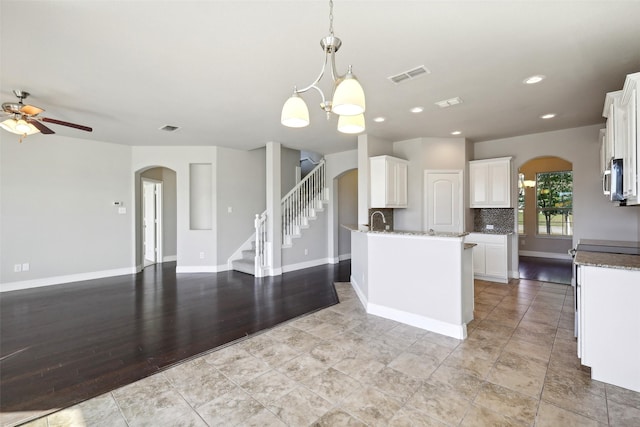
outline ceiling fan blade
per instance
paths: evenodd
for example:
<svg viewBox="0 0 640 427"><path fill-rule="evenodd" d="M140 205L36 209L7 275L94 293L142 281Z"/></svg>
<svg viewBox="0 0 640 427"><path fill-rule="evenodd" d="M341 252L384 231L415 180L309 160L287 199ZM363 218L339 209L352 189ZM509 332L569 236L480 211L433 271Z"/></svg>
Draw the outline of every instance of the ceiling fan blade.
<svg viewBox="0 0 640 427"><path fill-rule="evenodd" d="M31 124L35 127L43 134L54 134L55 132L51 129L46 126L39 121L34 119L26 119L27 123Z"/></svg>
<svg viewBox="0 0 640 427"><path fill-rule="evenodd" d="M56 124L73 128L89 132L93 132L91 127L71 123L55 119L49 118L40 118L40 120L46 122Z"/></svg>
<svg viewBox="0 0 640 427"><path fill-rule="evenodd" d="M38 107L31 105L25 105L20 108L20 112L27 115L32 116L42 113L44 110Z"/></svg>

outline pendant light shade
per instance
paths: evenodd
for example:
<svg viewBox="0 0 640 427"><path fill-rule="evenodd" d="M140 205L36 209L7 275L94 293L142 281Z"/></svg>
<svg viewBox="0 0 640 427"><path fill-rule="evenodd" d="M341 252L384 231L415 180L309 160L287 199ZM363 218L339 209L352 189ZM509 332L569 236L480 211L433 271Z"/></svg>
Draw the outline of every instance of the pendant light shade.
<svg viewBox="0 0 640 427"><path fill-rule="evenodd" d="M294 93L285 103L282 110L281 118L281 122L284 126L296 128L304 127L309 124L309 113L308 108L305 102L295 91Z"/></svg>
<svg viewBox="0 0 640 427"><path fill-rule="evenodd" d="M339 116L338 123L338 131L349 134L356 134L361 132L365 130L365 119L363 114L349 116L345 115Z"/></svg>
<svg viewBox="0 0 640 427"><path fill-rule="evenodd" d="M35 126L27 122L23 119L8 119L0 123L0 127L12 133L20 135L31 135L40 132Z"/></svg>
<svg viewBox="0 0 640 427"><path fill-rule="evenodd" d="M329 35L320 40L320 44L325 54L325 59L321 70L317 77L311 84L298 90L294 87L294 94L285 104L282 111L281 120L282 124L289 127L303 127L309 125L309 113L306 105L299 95L313 89L319 93L321 98L320 106L329 120L332 112L339 116L338 125L338 130L345 133L359 133L365 129L363 113L365 112L365 97L363 88L352 72L352 68L349 64L347 73L343 75L338 73L335 60L335 55L342 45L342 41L334 35L333 26L333 0L329 0ZM333 98L328 100L318 84L329 69L332 80Z"/></svg>
<svg viewBox="0 0 640 427"><path fill-rule="evenodd" d="M349 67L349 71L341 82L337 86L333 97L332 106L332 111L341 116L345 115L348 116L358 115L365 112L365 95L362 87L356 78L351 72L351 67Z"/></svg>

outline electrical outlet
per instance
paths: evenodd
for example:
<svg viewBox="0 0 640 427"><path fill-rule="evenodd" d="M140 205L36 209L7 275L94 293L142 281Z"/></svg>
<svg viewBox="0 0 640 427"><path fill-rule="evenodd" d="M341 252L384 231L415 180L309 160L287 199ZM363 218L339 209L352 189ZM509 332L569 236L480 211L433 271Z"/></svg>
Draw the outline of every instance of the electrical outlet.
<svg viewBox="0 0 640 427"><path fill-rule="evenodd" d="M304 255L308 255L308 249L304 249Z"/></svg>
<svg viewBox="0 0 640 427"><path fill-rule="evenodd" d="M525 246L526 244L526 242L523 238L520 242L521 246Z"/></svg>
<svg viewBox="0 0 640 427"><path fill-rule="evenodd" d="M205 252L200 252L199 254L199 258L202 259L206 258L205 257Z"/></svg>
<svg viewBox="0 0 640 427"><path fill-rule="evenodd" d="M228 213L232 213L232 211L233 211L231 206L230 205L227 209Z"/></svg>
<svg viewBox="0 0 640 427"><path fill-rule="evenodd" d="M23 263L22 266L22 271L25 272L29 271L30 269L30 264L28 263Z"/></svg>
<svg viewBox="0 0 640 427"><path fill-rule="evenodd" d="M487 231L488 230L492 230L494 229L494 225L488 224L486 226Z"/></svg>
<svg viewBox="0 0 640 427"><path fill-rule="evenodd" d="M22 270L22 265L20 264L15 264L14 267L14 272L21 272Z"/></svg>

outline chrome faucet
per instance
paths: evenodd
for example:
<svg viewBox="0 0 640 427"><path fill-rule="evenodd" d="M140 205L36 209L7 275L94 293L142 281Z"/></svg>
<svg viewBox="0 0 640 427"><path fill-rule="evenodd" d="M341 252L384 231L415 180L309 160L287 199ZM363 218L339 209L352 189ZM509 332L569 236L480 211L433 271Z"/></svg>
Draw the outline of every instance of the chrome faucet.
<svg viewBox="0 0 640 427"><path fill-rule="evenodd" d="M370 217L370 230L373 230L373 218L376 213L380 214L382 216L383 224L386 224L386 220L384 215L381 211L377 210L373 212L372 213Z"/></svg>

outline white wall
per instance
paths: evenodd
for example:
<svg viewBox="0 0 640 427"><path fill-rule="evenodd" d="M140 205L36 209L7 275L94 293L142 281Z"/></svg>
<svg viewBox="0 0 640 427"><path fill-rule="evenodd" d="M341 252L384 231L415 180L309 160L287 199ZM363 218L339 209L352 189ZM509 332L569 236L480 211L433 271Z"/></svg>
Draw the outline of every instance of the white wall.
<svg viewBox="0 0 640 427"><path fill-rule="evenodd" d="M132 202L131 147L52 135L32 135L19 144L16 135L0 132L0 185L1 237L0 290L5 290L59 283L90 278L85 274L123 274L133 272L133 246L132 219L134 211ZM29 272L14 273L14 264L29 263ZM127 214L119 214L113 201L123 201Z"/></svg>
<svg viewBox="0 0 640 427"><path fill-rule="evenodd" d="M599 161L599 144L598 137L601 124L571 129L476 143L474 148L476 159L482 159L507 156L514 156L512 179L516 179L517 171L522 164L531 159L547 155L557 156L572 162L574 175L574 195L573 204L575 225L573 241L574 247L580 238L632 241L640 241L640 207L616 207L605 199L601 192L601 185ZM513 251L517 260L517 250ZM515 193L512 197L518 197Z"/></svg>
<svg viewBox="0 0 640 427"><path fill-rule="evenodd" d="M301 151L282 147L281 152L281 197L285 196L296 184L296 167L300 167L300 163Z"/></svg>
<svg viewBox="0 0 640 427"><path fill-rule="evenodd" d="M218 147L217 188L216 194L218 209L216 226L217 230L217 264L221 267L226 264L229 257L255 232L254 225L255 215L263 212L266 207L266 198L264 185L266 170L266 152L265 148L249 151L243 151Z"/></svg>
<svg viewBox="0 0 640 427"><path fill-rule="evenodd" d="M463 170L463 183L467 180L466 168L470 155L468 151L468 145L464 138L434 138L430 137L394 142L393 147L393 156L409 160L408 175L408 208L394 210L394 227L398 230L424 230L424 171L428 169L433 170ZM465 208L465 218L469 215Z"/></svg>
<svg viewBox="0 0 640 427"><path fill-rule="evenodd" d="M355 169L345 173L338 178L338 224L357 224L358 216L357 191L358 191L358 171ZM351 232L343 227L338 226L338 255L340 259L347 259L351 254Z"/></svg>
<svg viewBox="0 0 640 427"><path fill-rule="evenodd" d="M328 256L330 261L334 263L338 263L340 254L339 247L339 236L340 230L338 190L338 178L347 171L357 169L360 155L358 150L351 150L343 152L330 154L325 156L326 166L326 184L329 190L329 211L327 229L328 233L327 240ZM358 188L355 203L358 210L360 201L360 183L358 180ZM358 169L358 177L363 173ZM357 218L354 223L358 223Z"/></svg>
<svg viewBox="0 0 640 427"><path fill-rule="evenodd" d="M153 146L138 146L132 148L131 171L139 171L149 167L162 166L176 171L177 211L177 271L217 271L217 230L215 226L210 230L190 230L189 219L189 164L194 163L210 163L216 172L218 147L175 147ZM212 198L212 224L217 224L217 198L215 193ZM217 190L217 174L213 173L211 189ZM141 260L136 256L136 265L141 265Z"/></svg>

